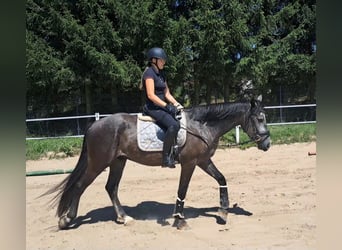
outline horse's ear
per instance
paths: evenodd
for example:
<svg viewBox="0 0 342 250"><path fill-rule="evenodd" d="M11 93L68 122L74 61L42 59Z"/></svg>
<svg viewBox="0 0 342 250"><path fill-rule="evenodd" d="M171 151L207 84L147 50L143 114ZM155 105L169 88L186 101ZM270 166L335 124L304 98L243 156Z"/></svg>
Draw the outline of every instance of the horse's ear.
<svg viewBox="0 0 342 250"><path fill-rule="evenodd" d="M262 102L262 95L260 95L257 97L257 101Z"/></svg>
<svg viewBox="0 0 342 250"><path fill-rule="evenodd" d="M257 103L262 101L262 95L259 95L255 100L255 97L252 97L251 102L250 100L251 106L253 109L255 107L259 104Z"/></svg>

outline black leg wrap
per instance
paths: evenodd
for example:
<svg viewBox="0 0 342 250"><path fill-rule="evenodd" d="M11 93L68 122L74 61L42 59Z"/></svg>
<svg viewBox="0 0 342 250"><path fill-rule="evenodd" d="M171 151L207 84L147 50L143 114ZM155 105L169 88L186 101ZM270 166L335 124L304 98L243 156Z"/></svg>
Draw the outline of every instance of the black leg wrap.
<svg viewBox="0 0 342 250"><path fill-rule="evenodd" d="M177 198L176 203L173 215L171 216L176 217L180 219L184 219L183 209L184 207L184 201L183 201L179 199L178 200Z"/></svg>
<svg viewBox="0 0 342 250"><path fill-rule="evenodd" d="M228 191L226 186L221 186L220 189L220 204L221 208L226 209L230 208L229 207L228 192Z"/></svg>
<svg viewBox="0 0 342 250"><path fill-rule="evenodd" d="M217 219L217 223L222 225L227 223L227 218L229 205L228 194L227 186L220 186L220 208L218 209L218 213L219 217Z"/></svg>

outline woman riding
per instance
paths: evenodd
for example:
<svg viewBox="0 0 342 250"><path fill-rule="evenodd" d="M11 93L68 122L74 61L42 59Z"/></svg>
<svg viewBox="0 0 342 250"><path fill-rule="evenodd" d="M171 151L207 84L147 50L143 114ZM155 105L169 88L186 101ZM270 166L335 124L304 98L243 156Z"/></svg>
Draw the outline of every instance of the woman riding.
<svg viewBox="0 0 342 250"><path fill-rule="evenodd" d="M146 102L143 108L144 113L152 117L156 120L156 124L160 126L165 132L165 136L163 144L162 161L161 166L166 167L175 168L175 162L171 154L171 149L176 139L180 126L179 121L175 118L178 111L184 108L182 105L177 102L170 92L163 69L167 59L166 53L162 48L154 47L149 50L147 54L148 66L142 76L142 85L145 90L146 96Z"/></svg>

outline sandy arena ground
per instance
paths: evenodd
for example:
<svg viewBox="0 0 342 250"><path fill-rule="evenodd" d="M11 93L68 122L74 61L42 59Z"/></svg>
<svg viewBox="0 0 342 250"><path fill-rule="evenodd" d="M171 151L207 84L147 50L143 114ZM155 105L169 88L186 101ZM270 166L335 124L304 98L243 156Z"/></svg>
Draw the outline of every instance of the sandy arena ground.
<svg viewBox="0 0 342 250"><path fill-rule="evenodd" d="M135 219L134 223L126 226L114 222L115 215L108 196L104 188L107 179L108 171L104 171L86 190L81 198L80 202L76 227L68 230L59 231L57 227L58 219L55 215L56 209L49 209L48 202L53 196L37 197L64 179L67 174L26 177L26 249L152 249L301 249L316 249L316 203L316 155L308 156L308 151L316 151L316 143L298 143L289 145L273 145L268 152L259 151L256 147L244 150L234 148L218 150L212 159L220 171L225 175L228 185L230 204L230 212L227 225L217 224L217 209L219 205L219 194L217 182L197 167L190 183L185 203L185 213L190 229L181 231L172 226L173 222L172 214L177 193L180 165L175 169L163 169L159 167L147 167L128 161L120 186L119 197L127 213ZM68 159L27 161L26 171L61 169L73 169L79 157L66 158Z"/></svg>

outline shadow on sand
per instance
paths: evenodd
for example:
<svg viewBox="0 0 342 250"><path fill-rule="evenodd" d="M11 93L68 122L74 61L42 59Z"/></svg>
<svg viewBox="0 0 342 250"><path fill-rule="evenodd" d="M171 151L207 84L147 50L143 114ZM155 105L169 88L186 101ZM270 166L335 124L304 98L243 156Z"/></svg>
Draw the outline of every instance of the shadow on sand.
<svg viewBox="0 0 342 250"><path fill-rule="evenodd" d="M166 220L172 218L173 208L174 210L174 204L169 204L161 203L153 201L144 201L133 207L123 206L123 208L127 214L132 217L136 220L156 220L157 223L163 226L170 225L170 223ZM96 209L89 212L83 216L78 216L73 222L69 229L79 228L78 227L83 224L91 224L99 222L110 221L116 222L116 215L112 206ZM217 214L219 207L199 208L189 207L185 207L184 212L186 219L192 218L196 218L200 216L209 217L214 218L218 224L224 224L221 219ZM247 216L251 216L252 213L240 207L236 204L234 204L233 207L229 208L227 213L231 214Z"/></svg>

